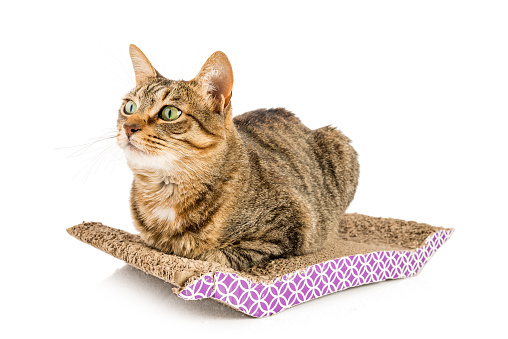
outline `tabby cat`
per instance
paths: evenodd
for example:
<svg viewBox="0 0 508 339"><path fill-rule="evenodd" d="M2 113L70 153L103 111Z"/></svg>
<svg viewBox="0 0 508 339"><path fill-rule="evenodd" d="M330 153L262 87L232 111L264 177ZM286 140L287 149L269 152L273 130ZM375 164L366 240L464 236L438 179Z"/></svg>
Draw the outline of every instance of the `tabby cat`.
<svg viewBox="0 0 508 339"><path fill-rule="evenodd" d="M117 142L124 151L129 166L133 172L131 195L131 209L134 222L144 242L160 251L184 257L215 262L237 269L245 269L273 258L301 255L317 251L337 235L342 216L355 194L359 173L357 155L348 138L335 128L327 127L312 130L303 125L297 117L283 108L255 110L233 118L231 106L233 75L229 60L223 52L213 53L195 78L189 81L165 79L152 65L140 49L131 44L130 53L135 73L136 87L126 95L119 110Z"/></svg>

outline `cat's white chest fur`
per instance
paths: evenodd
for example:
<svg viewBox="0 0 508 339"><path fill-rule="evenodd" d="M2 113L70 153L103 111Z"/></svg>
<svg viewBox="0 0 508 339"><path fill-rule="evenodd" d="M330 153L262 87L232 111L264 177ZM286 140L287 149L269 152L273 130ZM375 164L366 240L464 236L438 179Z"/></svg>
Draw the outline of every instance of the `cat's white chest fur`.
<svg viewBox="0 0 508 339"><path fill-rule="evenodd" d="M164 176L162 177L148 177L152 180L137 181L138 186L136 190L138 193L135 197L138 210L141 214L146 226L151 229L157 229L159 233L163 233L170 234L179 229L181 225L181 221L176 210L173 205L172 199L177 192L177 186L170 177Z"/></svg>
<svg viewBox="0 0 508 339"><path fill-rule="evenodd" d="M152 211L152 217L156 219L160 222L169 222L173 223L175 221L176 217L176 213L174 209L170 207L155 207Z"/></svg>

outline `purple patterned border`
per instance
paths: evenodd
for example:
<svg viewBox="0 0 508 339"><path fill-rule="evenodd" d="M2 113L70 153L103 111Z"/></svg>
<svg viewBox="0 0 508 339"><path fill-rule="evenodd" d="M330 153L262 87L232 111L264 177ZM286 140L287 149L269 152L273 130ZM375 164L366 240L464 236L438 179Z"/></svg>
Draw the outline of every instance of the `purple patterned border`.
<svg viewBox="0 0 508 339"><path fill-rule="evenodd" d="M445 242L451 237L453 230L443 230L434 233L426 239L425 245L416 250L408 251L384 251L338 258L311 266L300 272L294 272L283 276L272 284L254 283L233 273L216 272L205 275L182 290L177 296L187 300L195 300L209 297L221 301L242 312L255 317L263 317L273 315L293 306L322 296L349 288L390 279L406 278L415 275L441 246Z"/></svg>
<svg viewBox="0 0 508 339"><path fill-rule="evenodd" d="M214 297L214 288L213 273L209 273L201 277L189 285L178 294L179 297L186 300L196 300L205 298Z"/></svg>

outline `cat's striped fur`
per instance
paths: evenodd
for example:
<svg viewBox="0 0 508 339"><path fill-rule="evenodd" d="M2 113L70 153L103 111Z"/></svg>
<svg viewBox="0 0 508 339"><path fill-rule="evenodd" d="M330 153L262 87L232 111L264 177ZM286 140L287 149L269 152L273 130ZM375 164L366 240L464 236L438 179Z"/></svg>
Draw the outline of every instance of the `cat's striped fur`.
<svg viewBox="0 0 508 339"><path fill-rule="evenodd" d="M231 99L233 77L228 58L221 52L216 52L207 61L196 78L189 81L175 81L166 79L157 72L139 49L131 44L130 52L135 71L137 85L125 98L118 117L118 143L124 149L128 163L134 174L131 195L131 210L136 227L147 244L168 253L186 257L218 262L237 269L244 269L272 258L305 254L318 250L337 233L342 215L352 200L357 186L359 171L357 155L348 138L335 128L327 127L311 130L302 124L299 119L285 109L260 109L232 118ZM168 122L159 119L159 111L166 105L176 106L183 113L178 119ZM136 113L129 115L123 114L124 104L132 99L138 106ZM128 138L125 126L136 126L135 132Z"/></svg>

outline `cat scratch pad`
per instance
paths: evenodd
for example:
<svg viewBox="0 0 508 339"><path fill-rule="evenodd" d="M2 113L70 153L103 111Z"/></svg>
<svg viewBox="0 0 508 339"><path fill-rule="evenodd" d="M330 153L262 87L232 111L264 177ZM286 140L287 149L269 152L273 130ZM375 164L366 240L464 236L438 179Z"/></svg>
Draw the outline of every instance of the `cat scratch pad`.
<svg viewBox="0 0 508 339"><path fill-rule="evenodd" d="M405 278L415 275L427 262L442 244L450 238L453 230L410 221L387 218L380 218L357 214L346 214L343 219L339 239L320 251L312 254L284 259L276 259L244 271L237 271L216 263L189 259L163 253L144 244L139 236L94 222L80 224L67 229L68 233L80 240L97 248L149 274L157 277L176 286L173 290L179 297L188 300L211 298L226 304L239 311L254 317L262 317L269 316L306 301L348 288L391 279Z"/></svg>

